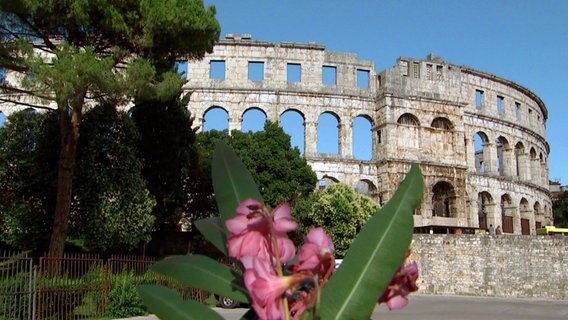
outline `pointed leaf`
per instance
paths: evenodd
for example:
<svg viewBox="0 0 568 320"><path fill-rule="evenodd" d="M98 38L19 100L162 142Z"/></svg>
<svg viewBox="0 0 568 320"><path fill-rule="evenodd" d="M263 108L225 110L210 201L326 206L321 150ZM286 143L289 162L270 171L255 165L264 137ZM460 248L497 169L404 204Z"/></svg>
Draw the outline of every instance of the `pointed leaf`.
<svg viewBox="0 0 568 320"><path fill-rule="evenodd" d="M195 224L197 228L205 238L224 254L227 255L226 243L227 235L227 230L221 221L220 217L212 217L210 218L206 218L195 221Z"/></svg>
<svg viewBox="0 0 568 320"><path fill-rule="evenodd" d="M213 158L212 167L212 178L215 195L221 218L223 222L235 215L235 209L239 203L248 198L252 198L263 201L257 186L248 170L233 150L222 141L219 141L216 146Z"/></svg>
<svg viewBox="0 0 568 320"><path fill-rule="evenodd" d="M247 291L244 285L242 277L237 271L206 256L200 255L180 255L166 258L153 264L151 268L154 271L172 278L183 284L193 287L203 289L221 295L232 298L240 302L249 302Z"/></svg>
<svg viewBox="0 0 568 320"><path fill-rule="evenodd" d="M423 190L423 179L418 165L412 165L411 169L391 199L382 209L378 210L365 225L350 247L340 267L323 289L321 295L320 314L322 319L369 319L378 299L390 282L394 274L403 261L407 250L410 246L413 230L413 211L421 201Z"/></svg>
<svg viewBox="0 0 568 320"><path fill-rule="evenodd" d="M178 320L200 320L205 319L222 320L223 317L208 307L194 300L183 300L179 292L160 285L150 284L140 285L137 288L138 293L144 304L148 307L149 311L157 315L159 319Z"/></svg>

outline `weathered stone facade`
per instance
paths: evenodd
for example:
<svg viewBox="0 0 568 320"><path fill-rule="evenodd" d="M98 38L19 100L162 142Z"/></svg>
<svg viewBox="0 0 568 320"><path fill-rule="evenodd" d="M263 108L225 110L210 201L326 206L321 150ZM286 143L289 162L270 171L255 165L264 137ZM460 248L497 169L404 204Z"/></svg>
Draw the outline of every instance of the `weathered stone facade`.
<svg viewBox="0 0 568 320"><path fill-rule="evenodd" d="M503 236L475 235L415 235L409 260L418 262L420 275L418 283L420 293L431 294L519 297L568 300L568 278L565 270L568 270L568 237L554 236L525 236L521 235Z"/></svg>
<svg viewBox="0 0 568 320"><path fill-rule="evenodd" d="M505 233L534 234L538 226L552 224L551 200L548 188L548 162L549 146L545 138L545 125L548 114L544 103L531 91L511 81L467 67L451 64L432 56L424 60L401 58L389 69L377 73L373 61L359 60L355 54L326 51L324 46L312 43L273 43L253 40L238 35L220 41L203 60L180 63L187 80L184 88L192 94L188 107L195 117L195 126L203 127L207 113L214 109L226 111L229 130L240 129L244 115L251 110L260 110L269 120L278 121L285 112L298 113L303 120L304 154L321 181L339 181L356 186L382 203L389 199L413 162L420 163L425 179L424 199L414 218L416 227L484 228L501 224ZM337 154L318 154L318 140L331 138L318 136L318 123L322 114L332 115L338 122ZM353 152L354 119L363 119L370 123L372 158L365 160L357 159ZM0 110L7 114L13 110L12 105L1 105ZM483 146L476 150L475 136ZM250 75L255 68L260 70L260 74Z"/></svg>
<svg viewBox="0 0 568 320"><path fill-rule="evenodd" d="M533 92L511 81L466 67L453 65L431 55L425 60L399 58L395 66L381 72L375 71L373 62L358 59L354 54L330 52L318 44L274 43L237 38L228 40L221 40L204 60L187 64L187 90L193 92L189 108L196 118L196 125L201 126L207 112L213 108L221 108L227 112L229 129L240 129L243 116L250 109L261 110L269 120L278 121L283 113L292 110L300 114L304 122L304 154L320 179L339 181L352 185L362 182L366 184L366 190L383 204L391 196L412 162L420 162L425 178L424 201L415 216L415 225L419 227L438 226L473 228L502 225L505 233L534 234L537 226L550 224L552 220L550 195L547 189L549 147L545 138L546 106ZM317 145L317 130L319 116L324 113L332 114L338 121L338 155L318 154ZM356 160L352 153L353 125L355 117L363 117L372 124L372 160ZM250 80L250 63L260 64L263 72L260 80ZM290 65L301 69L299 79L290 80ZM225 73L220 77L212 73L213 64L221 64ZM475 135L482 138L483 149L475 151L474 140ZM331 70L333 80L325 79L325 72ZM367 77L361 86L361 74Z"/></svg>

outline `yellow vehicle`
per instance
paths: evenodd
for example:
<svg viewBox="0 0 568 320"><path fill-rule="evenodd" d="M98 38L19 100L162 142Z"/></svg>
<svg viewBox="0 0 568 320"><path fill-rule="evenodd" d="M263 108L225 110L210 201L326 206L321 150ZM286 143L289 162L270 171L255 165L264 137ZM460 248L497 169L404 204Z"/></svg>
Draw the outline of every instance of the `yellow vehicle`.
<svg viewBox="0 0 568 320"><path fill-rule="evenodd" d="M536 230L537 235L568 235L568 228L560 228L553 226L546 226Z"/></svg>

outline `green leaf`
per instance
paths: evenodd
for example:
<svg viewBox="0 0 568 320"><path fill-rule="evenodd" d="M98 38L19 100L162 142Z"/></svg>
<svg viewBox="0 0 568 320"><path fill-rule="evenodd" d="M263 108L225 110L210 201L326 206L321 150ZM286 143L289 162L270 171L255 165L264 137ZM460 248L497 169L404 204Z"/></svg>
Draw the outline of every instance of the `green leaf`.
<svg viewBox="0 0 568 320"><path fill-rule="evenodd" d="M223 141L219 141L216 146L213 158L212 167L212 174L213 186L217 203L222 221L232 218L235 214L235 209L239 203L248 198L253 198L262 201L259 190L250 173L240 159L229 146L226 145Z"/></svg>
<svg viewBox="0 0 568 320"><path fill-rule="evenodd" d="M153 264L151 268L154 271L172 278L186 285L197 288L205 289L210 292L229 297L241 302L249 302L249 298L241 276L237 271L206 256L200 255L180 255L168 257Z"/></svg>
<svg viewBox="0 0 568 320"><path fill-rule="evenodd" d="M414 164L404 180L388 203L381 209L377 211L365 225L349 249L340 267L323 289L321 295L320 314L322 319L369 319L377 301L390 282L394 274L403 261L411 242L413 230L413 211L420 203L423 192L423 179L418 165Z"/></svg>
<svg viewBox="0 0 568 320"><path fill-rule="evenodd" d="M156 314L160 319L177 320L188 320L217 319L222 320L223 317L208 307L194 300L183 300L179 292L160 285L150 284L137 286L138 294L144 303L152 313Z"/></svg>
<svg viewBox="0 0 568 320"><path fill-rule="evenodd" d="M205 238L224 254L227 255L226 243L227 235L227 230L219 217L212 217L210 218L206 218L195 221L195 225Z"/></svg>

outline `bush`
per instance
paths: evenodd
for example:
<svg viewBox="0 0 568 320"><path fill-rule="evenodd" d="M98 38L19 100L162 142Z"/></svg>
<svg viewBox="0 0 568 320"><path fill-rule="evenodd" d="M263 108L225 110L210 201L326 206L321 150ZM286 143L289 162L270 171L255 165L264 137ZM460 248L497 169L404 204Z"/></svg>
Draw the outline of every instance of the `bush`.
<svg viewBox="0 0 568 320"><path fill-rule="evenodd" d="M111 283L112 283L108 297L107 316L114 318L123 318L135 316L145 315L148 313L146 308L138 296L136 289L137 282L135 275L131 272L124 272L113 276Z"/></svg>
<svg viewBox="0 0 568 320"><path fill-rule="evenodd" d="M27 319L30 311L29 306L31 295L31 290L30 277L29 273L21 272L23 273L18 273L10 278L0 281L0 319L4 320L21 319Z"/></svg>

